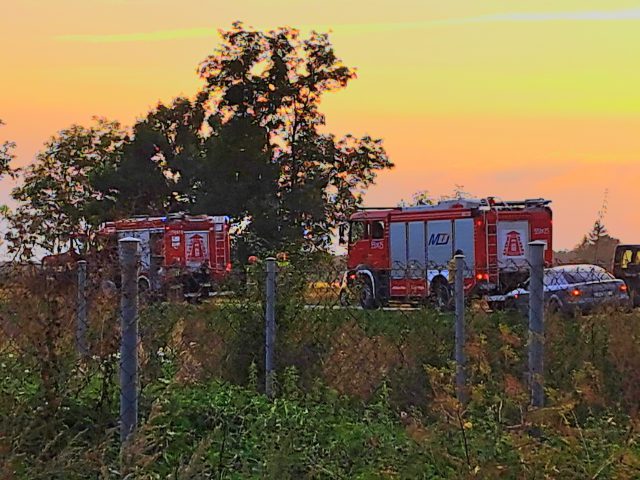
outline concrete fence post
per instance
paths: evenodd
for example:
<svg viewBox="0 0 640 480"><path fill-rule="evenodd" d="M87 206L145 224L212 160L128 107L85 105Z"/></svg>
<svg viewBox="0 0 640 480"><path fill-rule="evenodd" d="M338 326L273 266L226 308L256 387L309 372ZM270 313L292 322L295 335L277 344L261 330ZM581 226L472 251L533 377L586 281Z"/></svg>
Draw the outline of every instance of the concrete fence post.
<svg viewBox="0 0 640 480"><path fill-rule="evenodd" d="M544 291L544 255L545 243L540 241L529 242L530 266L529 297L529 326L528 349L529 379L531 398L531 407L543 407L544 403L544 310L545 306Z"/></svg>
<svg viewBox="0 0 640 480"><path fill-rule="evenodd" d="M84 259L77 262L77 292L76 315L76 347L78 354L85 357L88 353L86 334L88 325L87 321L87 263Z"/></svg>
<svg viewBox="0 0 640 480"><path fill-rule="evenodd" d="M268 398L273 398L275 393L274 388L274 377L275 367L274 363L276 328L275 310L276 298L276 260L273 258L266 258L266 296L265 319L265 392Z"/></svg>
<svg viewBox="0 0 640 480"><path fill-rule="evenodd" d="M137 427L138 409L138 357L137 353L138 335L138 273L140 257L139 246L140 240L131 237L119 240L119 247L121 274L121 299L120 303L121 319L120 375L120 440L124 444Z"/></svg>
<svg viewBox="0 0 640 480"><path fill-rule="evenodd" d="M455 302L455 350L456 372L456 395L459 402L466 403L466 358L464 349L465 347L465 305L464 282L464 273L465 255L455 255L455 286L454 290Z"/></svg>

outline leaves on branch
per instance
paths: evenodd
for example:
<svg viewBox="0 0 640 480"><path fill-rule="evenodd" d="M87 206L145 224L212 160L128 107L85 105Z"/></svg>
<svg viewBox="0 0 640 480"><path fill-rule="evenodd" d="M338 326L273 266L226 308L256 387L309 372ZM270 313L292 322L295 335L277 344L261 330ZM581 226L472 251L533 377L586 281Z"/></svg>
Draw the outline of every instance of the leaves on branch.
<svg viewBox="0 0 640 480"><path fill-rule="evenodd" d="M237 22L228 30L220 32L222 44L199 65L198 72L206 84L193 100L181 96L168 105L160 103L126 135L117 123L99 120L89 128L74 125L51 139L34 162L22 175L22 184L12 194L21 205L13 216L14 231L9 236L15 250L29 255L35 245L55 252L67 246L73 233L92 231L100 221L135 215L157 215L176 211L230 215L236 227L236 250L239 255L272 252L281 249L325 249L330 243L331 234L362 202L365 191L375 180L378 172L392 167L381 140L367 135L337 138L325 130L325 116L319 109L324 94L345 88L356 75L354 69L345 65L337 56L327 34L312 32L308 38L302 38L298 30L286 27L268 31L255 30Z"/></svg>

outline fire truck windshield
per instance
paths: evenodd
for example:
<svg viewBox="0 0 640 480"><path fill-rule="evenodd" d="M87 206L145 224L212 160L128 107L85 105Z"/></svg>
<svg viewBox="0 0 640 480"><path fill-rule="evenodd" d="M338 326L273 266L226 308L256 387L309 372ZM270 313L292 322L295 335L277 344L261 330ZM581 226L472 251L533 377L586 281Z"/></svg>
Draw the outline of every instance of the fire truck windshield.
<svg viewBox="0 0 640 480"><path fill-rule="evenodd" d="M349 236L349 243L352 244L357 242L362 239L366 238L366 223L359 221L354 221L350 223Z"/></svg>

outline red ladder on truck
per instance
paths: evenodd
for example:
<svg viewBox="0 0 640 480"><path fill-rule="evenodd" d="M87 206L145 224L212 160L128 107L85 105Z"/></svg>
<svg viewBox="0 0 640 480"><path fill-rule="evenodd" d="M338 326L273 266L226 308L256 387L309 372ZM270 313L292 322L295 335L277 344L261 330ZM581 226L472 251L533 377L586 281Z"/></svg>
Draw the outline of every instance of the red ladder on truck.
<svg viewBox="0 0 640 480"><path fill-rule="evenodd" d="M490 220L491 216L489 216L486 224L487 244L487 272L489 275L489 281L497 285L498 285L499 279L499 262L498 247L497 214L494 220Z"/></svg>
<svg viewBox="0 0 640 480"><path fill-rule="evenodd" d="M225 246L226 238L223 224L217 224L214 228L214 254L215 264L213 267L214 270L219 271L224 271L226 266L226 244Z"/></svg>

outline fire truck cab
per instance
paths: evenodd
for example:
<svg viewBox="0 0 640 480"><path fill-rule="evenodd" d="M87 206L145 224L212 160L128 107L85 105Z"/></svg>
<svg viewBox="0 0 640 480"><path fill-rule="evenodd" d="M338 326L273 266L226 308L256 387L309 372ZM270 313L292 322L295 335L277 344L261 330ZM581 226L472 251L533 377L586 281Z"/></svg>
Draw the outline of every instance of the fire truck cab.
<svg viewBox="0 0 640 480"><path fill-rule="evenodd" d="M159 268L158 281L162 284L171 281L181 283L185 296L198 296L211 290L212 286L225 278L231 270L229 230L229 218L222 216L192 216L180 213L159 217L134 217L104 224L98 233L108 237L113 241L128 237L140 239L140 268L139 283L142 288L160 288L151 284L152 280L151 268L153 259L157 259Z"/></svg>
<svg viewBox="0 0 640 480"><path fill-rule="evenodd" d="M347 269L341 284L341 298L345 298L346 292L355 291L354 286L359 286L359 300L364 308L374 308L393 300L416 301L431 299L442 307L449 304L453 279L450 270L455 252L461 251L465 258L465 289L470 294L505 293L525 280L529 273L527 258L529 241L541 240L546 243L545 260L550 266L553 260L552 239L552 214L548 200L536 199L517 201L499 201L491 197L485 199L461 199L442 201L434 205L380 209L363 209L350 216Z"/></svg>

